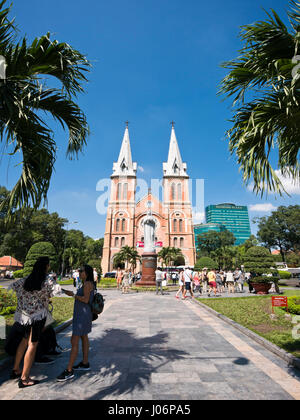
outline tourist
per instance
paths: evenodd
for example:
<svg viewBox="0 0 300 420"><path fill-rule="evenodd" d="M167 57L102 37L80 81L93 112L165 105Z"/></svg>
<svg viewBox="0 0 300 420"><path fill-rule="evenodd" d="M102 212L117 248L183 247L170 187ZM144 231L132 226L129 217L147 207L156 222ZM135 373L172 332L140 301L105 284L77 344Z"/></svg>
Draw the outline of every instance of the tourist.
<svg viewBox="0 0 300 420"><path fill-rule="evenodd" d="M208 280L207 273L208 269L207 268L203 268L203 270L201 274L202 291L203 294L207 294L208 286Z"/></svg>
<svg viewBox="0 0 300 420"><path fill-rule="evenodd" d="M156 282L156 295L158 295L159 289L160 287L161 295L163 295L163 288L162 283L165 277L165 272L164 274L162 270L159 266L155 272Z"/></svg>
<svg viewBox="0 0 300 420"><path fill-rule="evenodd" d="M239 275L237 279L238 291L241 293L245 292L244 291L245 274L243 271L239 270Z"/></svg>
<svg viewBox="0 0 300 420"><path fill-rule="evenodd" d="M180 269L179 274L179 289L175 297L177 298L175 299L179 299L180 292L182 295L182 299L184 295L184 284L183 273L183 269Z"/></svg>
<svg viewBox="0 0 300 420"><path fill-rule="evenodd" d="M88 335L92 329L92 324L93 316L91 306L93 299L96 286L94 282L93 272L93 268L88 265L85 265L79 270L80 278L83 284L81 288L78 290L75 296L73 292L62 289L65 294L74 298L73 328L72 332L71 343L72 347L69 362L67 367L62 374L57 377L58 382L64 382L74 377L74 371L90 371L89 358L89 342ZM83 359L78 365L74 366L79 350L79 342L81 338Z"/></svg>
<svg viewBox="0 0 300 420"><path fill-rule="evenodd" d="M173 285L176 285L177 283L177 273L175 272L174 271L171 275Z"/></svg>
<svg viewBox="0 0 300 420"><path fill-rule="evenodd" d="M35 263L31 274L26 278L21 279L12 284L11 287L15 292L17 296L17 307L14 320L23 326L23 338L19 345L17 350L11 378L20 378L18 383L19 388L23 388L33 386L40 382L30 378L30 371L35 358L37 348L40 337L46 322L50 297L53 295L53 285L51 281L47 276L50 265L49 257L40 257ZM23 370L21 371L19 366L24 355L24 359Z"/></svg>
<svg viewBox="0 0 300 420"><path fill-rule="evenodd" d="M224 292L223 279L222 273L219 271L217 271L216 276L217 289L218 293L222 293Z"/></svg>
<svg viewBox="0 0 300 420"><path fill-rule="evenodd" d="M228 293L235 293L234 282L234 278L233 274L231 270L229 270L226 274L226 282L228 290Z"/></svg>
<svg viewBox="0 0 300 420"><path fill-rule="evenodd" d="M93 272L94 282L96 286L98 282L98 274L96 268L93 269Z"/></svg>
<svg viewBox="0 0 300 420"><path fill-rule="evenodd" d="M216 275L215 270L210 270L207 275L209 284L209 288L208 295L209 297L212 291L213 291L216 298L217 294L217 290Z"/></svg>
<svg viewBox="0 0 300 420"><path fill-rule="evenodd" d="M193 277L193 273L191 269L190 268L186 268L183 273L184 283L184 292L183 299L185 299L187 298L186 294L188 290L192 299L194 296L192 289Z"/></svg>
<svg viewBox="0 0 300 420"><path fill-rule="evenodd" d="M194 290L195 294L197 291L199 296L202 294L201 289L200 278L200 274L197 272L195 272L194 275L194 280L193 278L194 284Z"/></svg>
<svg viewBox="0 0 300 420"><path fill-rule="evenodd" d="M241 276L241 270L238 269L240 268L236 268L234 272L233 271L234 282L235 290L240 289L238 285L239 285L239 280Z"/></svg>
<svg viewBox="0 0 300 420"><path fill-rule="evenodd" d="M120 267L118 267L116 275L117 283L117 289L119 290L121 287L123 277L123 273Z"/></svg>
<svg viewBox="0 0 300 420"><path fill-rule="evenodd" d="M123 275L122 280L122 294L128 294L128 290L130 285L130 274L129 269L126 269Z"/></svg>

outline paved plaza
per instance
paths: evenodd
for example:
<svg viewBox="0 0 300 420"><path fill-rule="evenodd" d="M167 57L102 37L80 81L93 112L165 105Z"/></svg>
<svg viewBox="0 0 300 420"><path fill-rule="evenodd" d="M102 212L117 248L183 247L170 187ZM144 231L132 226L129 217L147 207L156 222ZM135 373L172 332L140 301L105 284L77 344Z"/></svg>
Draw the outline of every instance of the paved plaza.
<svg viewBox="0 0 300 420"><path fill-rule="evenodd" d="M86 373L77 373L74 379L65 383L57 383L56 378L66 367L69 356L71 327L58 334L58 343L68 350L57 358L55 364L47 366L34 366L31 375L42 381L38 386L20 390L16 381L8 380L9 369L0 371L0 399L25 400L90 400L237 400L285 400L300 399L300 372L287 366L286 362L189 299L177 301L172 292L163 296L150 293L136 293L124 295L115 290L104 291L106 302L105 311L94 324L93 331L90 336L91 349L90 354L91 371Z"/></svg>

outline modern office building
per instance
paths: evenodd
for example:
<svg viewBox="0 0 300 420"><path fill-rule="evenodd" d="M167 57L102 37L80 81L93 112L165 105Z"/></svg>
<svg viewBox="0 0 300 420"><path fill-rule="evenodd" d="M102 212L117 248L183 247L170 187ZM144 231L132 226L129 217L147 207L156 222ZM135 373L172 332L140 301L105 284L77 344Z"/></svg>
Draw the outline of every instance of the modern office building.
<svg viewBox="0 0 300 420"><path fill-rule="evenodd" d="M212 231L219 232L226 230L226 228L224 225L216 223L207 223L203 224L200 224L194 225L194 234L196 247L196 251L198 248L198 235Z"/></svg>
<svg viewBox="0 0 300 420"><path fill-rule="evenodd" d="M234 204L228 203L223 204L206 206L206 223L210 224L211 223L220 224L233 233L236 239L235 245L243 244L246 240L250 238L251 234L249 215L247 206L238 206Z"/></svg>

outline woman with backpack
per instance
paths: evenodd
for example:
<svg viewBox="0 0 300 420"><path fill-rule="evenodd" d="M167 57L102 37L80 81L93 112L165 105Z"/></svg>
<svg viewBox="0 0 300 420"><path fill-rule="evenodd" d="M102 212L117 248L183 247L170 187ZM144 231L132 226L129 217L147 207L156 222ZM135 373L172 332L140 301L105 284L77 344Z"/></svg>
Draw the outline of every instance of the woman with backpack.
<svg viewBox="0 0 300 420"><path fill-rule="evenodd" d="M19 378L19 388L23 388L33 386L40 382L30 378L30 371L34 361L38 344L47 319L49 303L50 299L53 294L54 286L52 282L47 276L50 266L50 261L48 257L40 257L35 263L31 274L26 278L21 279L12 284L11 289L14 290L17 296L17 307L14 318L16 323L22 325L22 333L23 337L17 349L11 379ZM24 355L24 360L23 369L21 372L19 366Z"/></svg>
<svg viewBox="0 0 300 420"><path fill-rule="evenodd" d="M93 268L88 265L84 265L79 271L81 280L83 284L81 288L78 290L76 296L73 292L62 289L65 294L74 298L73 330L72 334L71 343L72 347L68 367L56 378L60 382L64 382L74 377L74 371L89 371L90 367L88 358L89 354L89 343L88 334L91 332L92 328L93 315L91 307L94 298L95 288L93 272ZM74 366L79 350L79 344L80 338L82 343L83 360L78 365Z"/></svg>

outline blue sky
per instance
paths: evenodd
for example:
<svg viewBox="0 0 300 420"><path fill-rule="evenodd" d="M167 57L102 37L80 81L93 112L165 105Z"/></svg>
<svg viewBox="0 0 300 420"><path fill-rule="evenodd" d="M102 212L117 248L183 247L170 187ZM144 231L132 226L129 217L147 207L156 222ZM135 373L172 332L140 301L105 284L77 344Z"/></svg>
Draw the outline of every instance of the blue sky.
<svg viewBox="0 0 300 420"><path fill-rule="evenodd" d="M29 40L48 32L52 33L52 38L67 42L86 55L93 65L86 88L86 94L78 97L78 103L86 113L91 130L91 134L88 146L78 161L68 161L65 157L67 134L54 124L56 140L58 145L58 156L48 198L48 210L57 212L71 221L78 221L77 227L91 237L98 238L103 236L106 216L97 214L96 201L100 194L96 187L98 181L111 175L113 162L117 161L126 120L130 120L130 134L133 158L143 170L137 174L146 180L162 177L162 163L167 159L172 120L176 121L176 133L183 160L188 164L188 173L192 179L205 179L205 205L231 202L260 210L274 208L278 206L299 203L300 192L297 188L291 197L276 198L272 195L263 199L255 195L244 186L236 163L229 155L225 134L231 114L229 101L224 102L217 95L218 85L225 73L219 66L222 62L236 57L241 46L238 36L240 26L265 19L265 10L275 9L285 19L288 1L270 0L235 0L207 2L196 0L88 0L84 2L77 0L42 2L38 0L14 0L11 16L15 16L21 35L26 34ZM7 168L8 159L5 155L0 164L0 183L11 189L19 172L13 160ZM250 211L250 218L268 214L261 211Z"/></svg>

